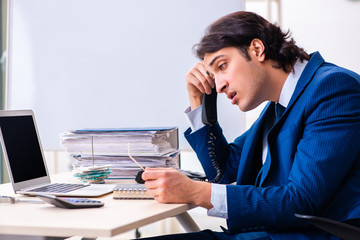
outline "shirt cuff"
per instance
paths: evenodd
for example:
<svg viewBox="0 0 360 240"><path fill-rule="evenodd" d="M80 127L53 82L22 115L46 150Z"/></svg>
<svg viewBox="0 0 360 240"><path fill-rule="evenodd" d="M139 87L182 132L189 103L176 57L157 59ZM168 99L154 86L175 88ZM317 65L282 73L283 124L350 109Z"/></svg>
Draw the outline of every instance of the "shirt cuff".
<svg viewBox="0 0 360 240"><path fill-rule="evenodd" d="M226 189L226 185L218 184L213 184L215 183L211 184L211 202L213 206L214 207L207 211L208 216L212 216L217 217L228 219L227 199Z"/></svg>
<svg viewBox="0 0 360 240"><path fill-rule="evenodd" d="M187 121L188 121L189 125L192 130L193 133L206 125L202 122L202 105L200 105L200 106L191 111L190 107L187 108L184 113L185 113Z"/></svg>

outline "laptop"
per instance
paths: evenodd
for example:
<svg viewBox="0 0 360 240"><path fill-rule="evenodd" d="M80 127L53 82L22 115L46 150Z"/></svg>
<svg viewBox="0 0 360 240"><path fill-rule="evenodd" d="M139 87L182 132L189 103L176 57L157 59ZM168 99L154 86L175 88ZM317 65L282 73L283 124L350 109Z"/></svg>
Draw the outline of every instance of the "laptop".
<svg viewBox="0 0 360 240"><path fill-rule="evenodd" d="M0 139L11 182L15 193L27 195L49 194L59 196L90 197L94 197L103 195L112 192L115 184L80 184L58 183L51 183L40 140L35 120L34 114L32 110L0 110Z"/></svg>

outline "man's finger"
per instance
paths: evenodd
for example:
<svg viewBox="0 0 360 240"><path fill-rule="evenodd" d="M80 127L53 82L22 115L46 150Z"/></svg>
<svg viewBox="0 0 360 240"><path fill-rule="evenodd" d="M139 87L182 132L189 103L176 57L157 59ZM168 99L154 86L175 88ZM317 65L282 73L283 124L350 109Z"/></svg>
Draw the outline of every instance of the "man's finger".
<svg viewBox="0 0 360 240"><path fill-rule="evenodd" d="M172 169L168 168L156 168L150 169L152 168L146 168L143 174L142 175L143 180L147 181L150 180L155 180L159 178L165 174L163 173Z"/></svg>

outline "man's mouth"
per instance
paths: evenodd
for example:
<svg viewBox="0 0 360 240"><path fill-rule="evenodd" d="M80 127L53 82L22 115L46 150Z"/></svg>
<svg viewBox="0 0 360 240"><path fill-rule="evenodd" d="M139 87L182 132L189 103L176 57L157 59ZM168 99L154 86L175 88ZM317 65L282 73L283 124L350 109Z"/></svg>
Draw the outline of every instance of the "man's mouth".
<svg viewBox="0 0 360 240"><path fill-rule="evenodd" d="M235 97L236 93L237 92L231 92L233 93L229 93L228 92L227 97L231 100Z"/></svg>
<svg viewBox="0 0 360 240"><path fill-rule="evenodd" d="M227 94L227 96L231 101L232 105L233 104L235 103L235 99L234 99L237 93L235 92L231 92Z"/></svg>

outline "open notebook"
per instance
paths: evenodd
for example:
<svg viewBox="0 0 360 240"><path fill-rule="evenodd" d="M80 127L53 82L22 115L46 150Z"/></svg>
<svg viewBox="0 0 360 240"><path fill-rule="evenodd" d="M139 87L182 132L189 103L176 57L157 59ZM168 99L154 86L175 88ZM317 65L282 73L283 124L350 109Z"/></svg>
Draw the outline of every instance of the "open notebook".
<svg viewBox="0 0 360 240"><path fill-rule="evenodd" d="M15 193L30 195L45 194L50 194L60 196L74 196L93 197L112 192L114 185L108 184L83 184L51 183L39 137L33 111L31 110L2 110L0 113L0 139L11 182Z"/></svg>
<svg viewBox="0 0 360 240"><path fill-rule="evenodd" d="M154 197L149 195L148 196L147 190L144 184L117 184L114 188L113 194L113 198L116 199L154 199Z"/></svg>

